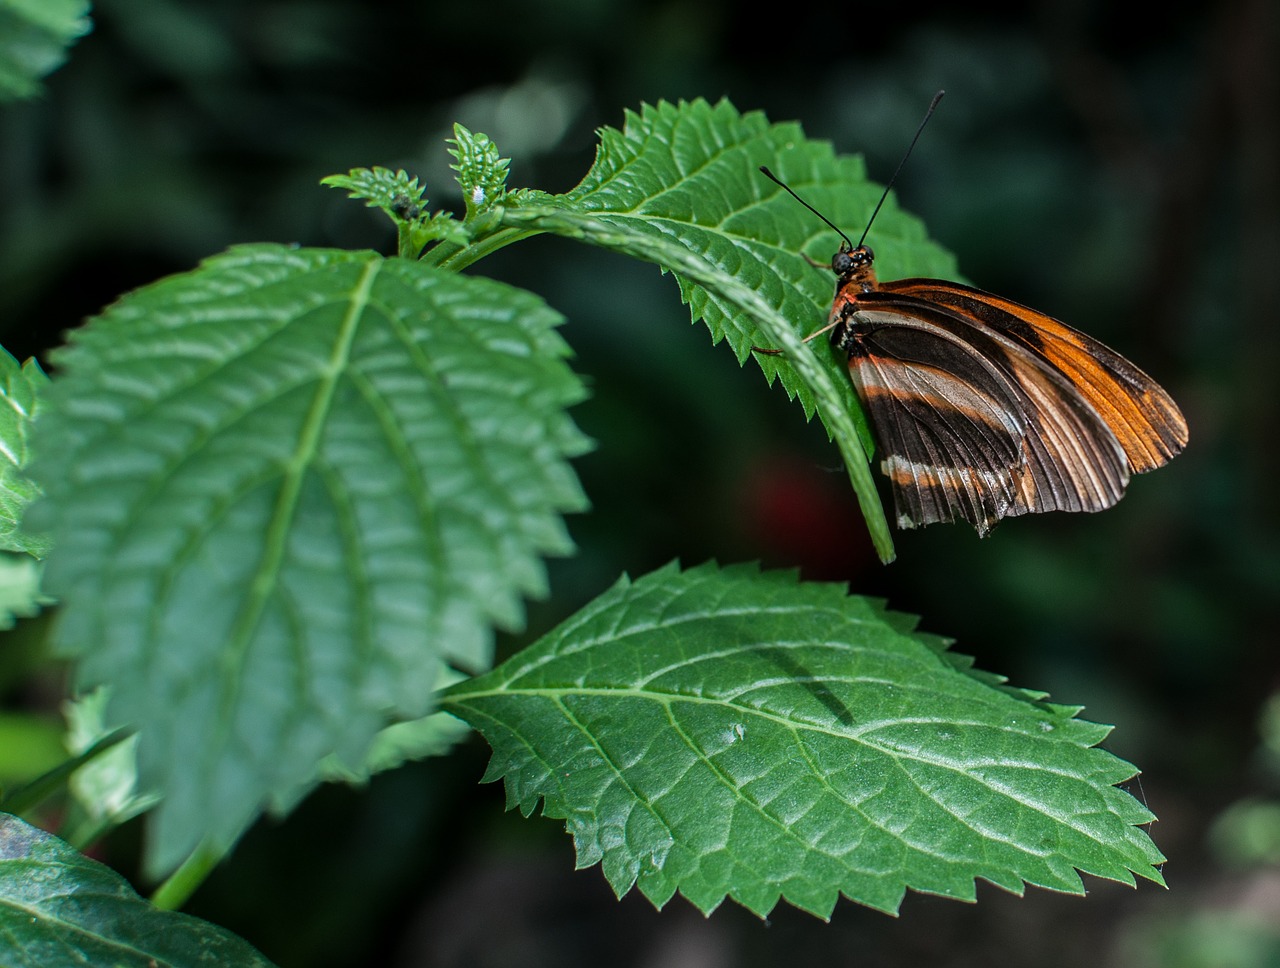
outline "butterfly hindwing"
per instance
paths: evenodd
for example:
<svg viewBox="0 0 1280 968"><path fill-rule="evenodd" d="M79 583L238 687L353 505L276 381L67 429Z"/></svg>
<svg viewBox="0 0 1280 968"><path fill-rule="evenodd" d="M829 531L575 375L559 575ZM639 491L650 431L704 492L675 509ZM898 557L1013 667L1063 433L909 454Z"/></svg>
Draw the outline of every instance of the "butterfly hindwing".
<svg viewBox="0 0 1280 968"><path fill-rule="evenodd" d="M966 519L983 533L1012 507L1016 490L1015 475L1025 429L1016 418L1006 381L989 370L979 354L931 328L899 324L895 313L854 316L848 339L841 345L849 354L850 373L875 430L883 471L890 479L899 527Z"/></svg>
<svg viewBox="0 0 1280 968"><path fill-rule="evenodd" d="M1049 510L1098 510L1119 501L1129 477L1125 456L1105 422L1062 373L1003 333L965 314L885 288L836 303L844 325L838 344L849 354L851 375L867 408L881 448L883 469L890 478L900 527L964 518L983 535L1002 517Z"/></svg>

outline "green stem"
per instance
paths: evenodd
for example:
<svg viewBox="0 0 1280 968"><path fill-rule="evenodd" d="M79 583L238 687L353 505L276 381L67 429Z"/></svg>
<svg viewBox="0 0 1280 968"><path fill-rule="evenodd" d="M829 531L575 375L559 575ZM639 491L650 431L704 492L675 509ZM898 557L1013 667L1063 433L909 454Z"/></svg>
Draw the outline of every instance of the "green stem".
<svg viewBox="0 0 1280 968"><path fill-rule="evenodd" d="M460 271L504 247L515 242L539 233L535 231L504 228L463 248L442 245L434 247L423 254L422 261L450 271Z"/></svg>
<svg viewBox="0 0 1280 968"><path fill-rule="evenodd" d="M154 906L163 910L179 910L224 857L225 851L215 850L202 843L173 874L162 883L151 896L151 901Z"/></svg>
<svg viewBox="0 0 1280 968"><path fill-rule="evenodd" d="M412 238L412 226L410 222L397 219L397 249L399 257L407 259L414 259L418 254L414 250Z"/></svg>
<svg viewBox="0 0 1280 968"><path fill-rule="evenodd" d="M64 787L71 774L81 767L104 753L133 734L133 730L122 727L109 733L79 755L64 761L56 767L9 794L0 801L0 810L18 816L24 815Z"/></svg>

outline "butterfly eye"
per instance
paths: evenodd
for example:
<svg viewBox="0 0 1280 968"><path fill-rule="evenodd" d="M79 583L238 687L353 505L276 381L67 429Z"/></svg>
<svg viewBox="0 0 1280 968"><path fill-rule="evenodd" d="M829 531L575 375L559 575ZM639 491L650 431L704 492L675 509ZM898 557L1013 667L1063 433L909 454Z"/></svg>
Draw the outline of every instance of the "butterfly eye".
<svg viewBox="0 0 1280 968"><path fill-rule="evenodd" d="M842 278L857 270L869 267L874 263L874 253L867 245L861 245L851 249L841 248L832 259L832 268L835 273Z"/></svg>

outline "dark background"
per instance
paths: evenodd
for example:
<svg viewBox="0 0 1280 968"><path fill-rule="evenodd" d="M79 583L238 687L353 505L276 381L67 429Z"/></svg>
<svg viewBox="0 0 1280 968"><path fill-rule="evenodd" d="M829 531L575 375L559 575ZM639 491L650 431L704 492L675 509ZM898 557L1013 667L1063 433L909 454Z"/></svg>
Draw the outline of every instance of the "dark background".
<svg viewBox="0 0 1280 968"><path fill-rule="evenodd" d="M887 179L935 89L949 92L900 182L899 196L957 256L967 280L1049 312L1105 340L1154 375L1182 405L1192 430L1189 450L1102 515L1016 518L982 542L964 525L897 534L898 562L877 564L835 450L797 408L690 324L673 282L653 268L556 239L532 239L472 269L535 290L570 319L563 331L595 393L574 415L599 446L576 464L595 509L571 522L581 553L551 564L554 598L531 605L529 635L501 643L514 650L627 572L637 576L669 560L760 560L887 598L989 668L1118 727L1106 746L1144 769L1139 794L1161 818L1151 834L1167 855L1170 891L1089 880L1087 899L1033 890L1022 900L981 884L977 906L911 894L896 921L842 901L828 926L782 906L764 923L729 904L706 920L678 897L659 915L639 895L615 902L598 869L573 873L572 843L556 823L504 813L501 788L476 785L488 754L478 739L451 756L378 777L367 790L323 789L285 821L260 823L189 908L242 934L283 966L644 966L985 964L1280 965L1280 866L1239 862L1248 845L1214 821L1241 797L1275 794L1277 774L1258 727L1266 699L1278 685L1277 371L1280 355L1280 12L1271 0L1164 3L1149 14L1103 0L1047 0L1011 8L973 3L792 4L756 13L720 0L361 4L351 0L108 0L42 99L0 108L0 341L18 357L41 353L115 297L237 242L265 240L393 250L387 222L317 180L355 166L404 167L426 179L434 206L460 207L443 142L455 120L492 136L512 162L511 185L567 191L591 165L596 131L647 100L724 97L866 156L873 176ZM137 830L127 829L103 847L108 862L130 871Z"/></svg>

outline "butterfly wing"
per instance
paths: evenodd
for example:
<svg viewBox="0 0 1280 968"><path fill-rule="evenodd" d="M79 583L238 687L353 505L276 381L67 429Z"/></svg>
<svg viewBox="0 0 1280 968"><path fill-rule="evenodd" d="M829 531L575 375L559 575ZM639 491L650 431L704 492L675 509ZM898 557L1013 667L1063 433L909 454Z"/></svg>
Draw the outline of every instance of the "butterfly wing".
<svg viewBox="0 0 1280 968"><path fill-rule="evenodd" d="M929 279L907 279L881 284L880 291L943 307L960 317L1004 335L1041 358L1064 375L1106 423L1124 451L1133 472L1144 472L1163 465L1187 445L1188 430L1184 417L1168 393L1131 362L1102 343L1057 320L1008 299L955 283Z"/></svg>
<svg viewBox="0 0 1280 968"><path fill-rule="evenodd" d="M1094 511L1111 506L1122 496L1129 477L1125 453L1105 421L1062 372L1000 331L950 308L884 287L836 305L846 325L840 345L849 353L851 375L870 416L882 453L882 466L891 482L899 526L911 527L963 518L984 535L1002 517L1049 510Z"/></svg>

